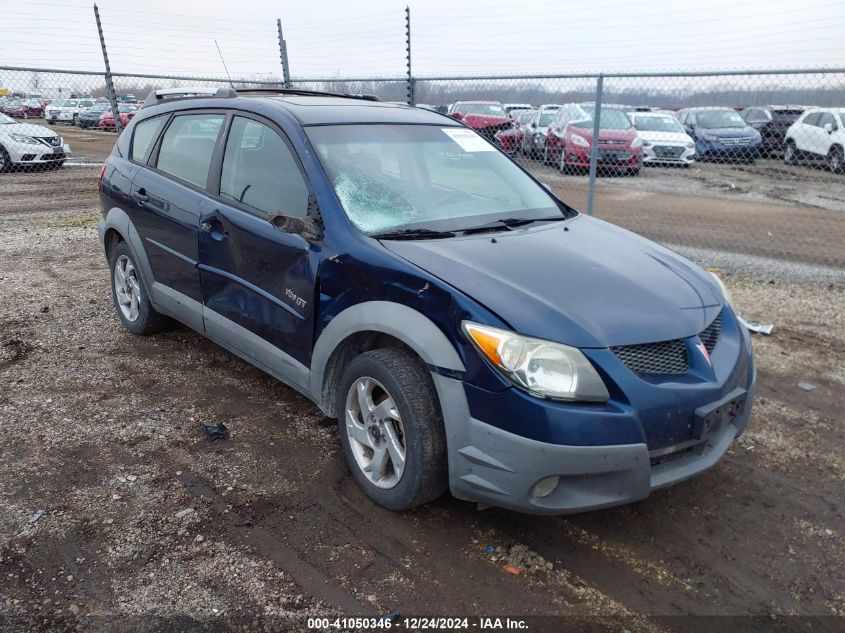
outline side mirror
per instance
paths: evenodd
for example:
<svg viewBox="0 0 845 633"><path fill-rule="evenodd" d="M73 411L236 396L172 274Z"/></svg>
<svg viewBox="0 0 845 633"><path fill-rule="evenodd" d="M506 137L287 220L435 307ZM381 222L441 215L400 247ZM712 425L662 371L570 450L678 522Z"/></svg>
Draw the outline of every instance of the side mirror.
<svg viewBox="0 0 845 633"><path fill-rule="evenodd" d="M823 128L828 134L832 134L834 130L832 124L830 123L826 123L823 127Z"/></svg>
<svg viewBox="0 0 845 633"><path fill-rule="evenodd" d="M453 112L450 116L454 119L458 121L462 121L463 119L464 118L462 114L458 112Z"/></svg>
<svg viewBox="0 0 845 633"><path fill-rule="evenodd" d="M298 234L308 241L311 242L318 240L320 236L320 227L317 221L312 218L304 218L289 216L282 214L276 214L270 218L271 224L280 232L292 234Z"/></svg>

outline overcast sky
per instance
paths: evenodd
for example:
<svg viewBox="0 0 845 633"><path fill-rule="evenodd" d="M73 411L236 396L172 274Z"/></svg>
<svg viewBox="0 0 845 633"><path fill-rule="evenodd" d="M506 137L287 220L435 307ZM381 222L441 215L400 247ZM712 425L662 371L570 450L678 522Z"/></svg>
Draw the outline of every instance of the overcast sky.
<svg viewBox="0 0 845 633"><path fill-rule="evenodd" d="M681 0L659 3L636 0L603 0L556 2L547 0L460 2L453 0L419 0L411 4L414 75L427 75L717 69L845 65L845 1L817 0ZM218 44L232 76L281 73L275 19L282 18L293 76L398 76L404 73L404 3L385 0L314 0L310 2L182 0L103 0L99 4L113 71L171 74L223 75ZM103 66L91 4L74 0L65 2L0 0L0 65L102 70Z"/></svg>

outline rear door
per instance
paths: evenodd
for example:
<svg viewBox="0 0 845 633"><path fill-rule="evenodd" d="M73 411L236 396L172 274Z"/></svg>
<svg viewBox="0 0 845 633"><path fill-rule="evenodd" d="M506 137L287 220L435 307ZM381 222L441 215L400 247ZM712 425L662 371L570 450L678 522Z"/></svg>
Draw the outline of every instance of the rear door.
<svg viewBox="0 0 845 633"><path fill-rule="evenodd" d="M133 161L147 161L147 167L140 169L133 179L130 196L131 217L141 238L153 272L156 298L162 302L176 303L181 317L194 329L202 329L201 308L202 295L199 280L197 245L200 217L209 201L207 189L209 170L225 117L225 113L210 111L187 111L172 116L164 115L140 122L135 128L132 151ZM157 140L151 152L147 143ZM185 309L195 304L196 310Z"/></svg>
<svg viewBox="0 0 845 633"><path fill-rule="evenodd" d="M295 151L282 130L269 121L252 115L239 113L230 117L227 126L225 145L216 160L216 182L211 186L215 199L201 219L203 229L199 234L199 256L205 329L213 337L247 355L287 382L305 387L313 337L315 292L319 245L308 241L302 235L279 231L270 221L279 214L300 219L308 216L310 187Z"/></svg>
<svg viewBox="0 0 845 633"><path fill-rule="evenodd" d="M815 153L815 148L818 142L817 137L817 133L819 129L817 125L821 116L821 112L813 112L805 116L800 124L795 128L793 136L797 148L803 152L810 152Z"/></svg>
<svg viewBox="0 0 845 633"><path fill-rule="evenodd" d="M833 134L838 128L836 119L831 112L823 112L820 117L817 125L818 129L817 136L816 148L815 152L820 156L826 157L829 153L833 142ZM829 132L826 126L829 126Z"/></svg>

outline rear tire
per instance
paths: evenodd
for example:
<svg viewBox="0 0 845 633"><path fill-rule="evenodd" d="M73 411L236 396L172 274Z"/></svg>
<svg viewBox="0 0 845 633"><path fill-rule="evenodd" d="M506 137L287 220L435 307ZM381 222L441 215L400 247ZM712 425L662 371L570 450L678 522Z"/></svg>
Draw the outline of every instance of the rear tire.
<svg viewBox="0 0 845 633"><path fill-rule="evenodd" d="M448 473L445 432L441 412L430 373L414 354L399 348L385 348L365 352L351 361L344 372L337 403L339 437L349 467L356 482L375 503L394 511L408 510L437 499L448 489Z"/></svg>
<svg viewBox="0 0 845 633"><path fill-rule="evenodd" d="M843 148L834 146L830 151L827 157L827 164L828 168L832 173L837 174L843 172L843 164L845 164L845 156L843 156Z"/></svg>
<svg viewBox="0 0 845 633"><path fill-rule="evenodd" d="M796 164L797 160L797 149L795 144L793 140L788 140L785 145L784 151L784 155L783 159L785 164L790 165Z"/></svg>
<svg viewBox="0 0 845 633"><path fill-rule="evenodd" d="M116 311L124 327L133 334L145 336L170 329L174 324L172 319L155 311L151 304L134 256L124 240L113 247L109 255L109 267L113 300Z"/></svg>

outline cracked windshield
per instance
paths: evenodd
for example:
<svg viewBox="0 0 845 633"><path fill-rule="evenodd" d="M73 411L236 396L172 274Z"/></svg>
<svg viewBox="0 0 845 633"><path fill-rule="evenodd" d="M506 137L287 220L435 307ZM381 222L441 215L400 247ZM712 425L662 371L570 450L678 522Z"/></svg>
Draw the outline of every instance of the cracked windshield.
<svg viewBox="0 0 845 633"><path fill-rule="evenodd" d="M340 125L308 128L308 136L316 148L346 214L357 228L367 234L406 229L424 229L440 231L457 231L512 218L531 220L560 219L561 210L545 190L479 135L463 128L420 125Z"/></svg>

